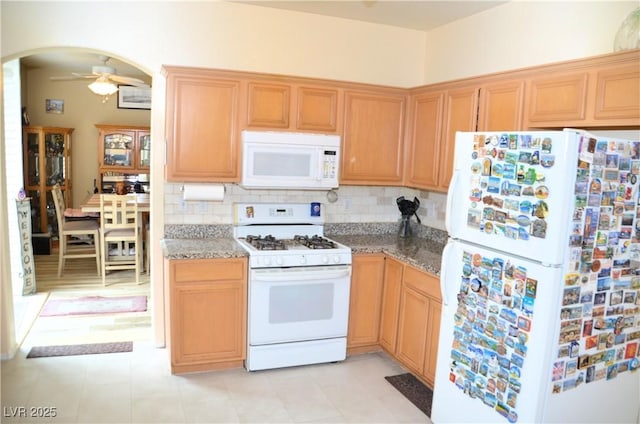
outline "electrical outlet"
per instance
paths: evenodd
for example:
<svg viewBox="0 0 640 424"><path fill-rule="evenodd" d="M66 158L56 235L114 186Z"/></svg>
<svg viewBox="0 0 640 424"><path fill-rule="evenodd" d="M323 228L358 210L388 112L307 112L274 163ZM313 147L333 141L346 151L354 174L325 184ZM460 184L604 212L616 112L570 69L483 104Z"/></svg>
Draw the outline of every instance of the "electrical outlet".
<svg viewBox="0 0 640 424"><path fill-rule="evenodd" d="M347 210L351 209L352 203L351 198L345 198L344 202L345 206L345 210Z"/></svg>

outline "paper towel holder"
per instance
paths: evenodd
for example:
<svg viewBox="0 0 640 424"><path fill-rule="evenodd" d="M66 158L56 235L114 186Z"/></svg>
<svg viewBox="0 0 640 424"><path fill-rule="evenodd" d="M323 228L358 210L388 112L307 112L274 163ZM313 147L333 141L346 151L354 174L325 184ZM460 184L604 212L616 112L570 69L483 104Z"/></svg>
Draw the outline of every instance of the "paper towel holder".
<svg viewBox="0 0 640 424"><path fill-rule="evenodd" d="M199 184L182 184L179 191L182 192L183 198L186 201L192 200L197 201L223 201L226 193L226 186L223 184L210 184L203 183Z"/></svg>

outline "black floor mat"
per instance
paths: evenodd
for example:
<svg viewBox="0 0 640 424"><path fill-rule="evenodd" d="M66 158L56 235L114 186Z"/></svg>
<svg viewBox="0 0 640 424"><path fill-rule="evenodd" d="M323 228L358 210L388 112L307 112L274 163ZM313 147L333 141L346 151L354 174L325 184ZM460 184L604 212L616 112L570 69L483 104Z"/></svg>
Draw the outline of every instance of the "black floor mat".
<svg viewBox="0 0 640 424"><path fill-rule="evenodd" d="M398 375L385 377L385 379L425 414L430 417L431 412L433 392L414 376L410 373L406 373Z"/></svg>

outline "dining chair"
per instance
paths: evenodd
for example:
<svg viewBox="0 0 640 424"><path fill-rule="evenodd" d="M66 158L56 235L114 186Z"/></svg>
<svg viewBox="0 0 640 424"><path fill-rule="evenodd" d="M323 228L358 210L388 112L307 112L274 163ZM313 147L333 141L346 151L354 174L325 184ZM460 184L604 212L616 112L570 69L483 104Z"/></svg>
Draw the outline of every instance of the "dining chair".
<svg viewBox="0 0 640 424"><path fill-rule="evenodd" d="M58 277L62 276L63 270L67 259L89 258L96 257L97 274L100 275L100 228L97 219L77 219L81 217L77 214L70 214L75 218L69 218L65 217L67 211L61 187L56 183L52 188L52 195L54 202L58 226L59 242ZM84 215L82 218L91 218L91 216Z"/></svg>
<svg viewBox="0 0 640 424"><path fill-rule="evenodd" d="M101 194L100 199L102 262L102 284L106 286L106 271L131 269L135 270L135 282L139 284L142 259L142 248L141 231L139 227L139 219L138 208L135 195Z"/></svg>

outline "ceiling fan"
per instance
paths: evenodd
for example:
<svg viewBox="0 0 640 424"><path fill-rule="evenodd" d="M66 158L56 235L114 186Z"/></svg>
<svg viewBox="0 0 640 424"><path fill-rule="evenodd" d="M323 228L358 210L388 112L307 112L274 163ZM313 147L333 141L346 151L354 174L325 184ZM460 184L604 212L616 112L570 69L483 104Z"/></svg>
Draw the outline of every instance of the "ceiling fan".
<svg viewBox="0 0 640 424"><path fill-rule="evenodd" d="M107 56L99 56L98 58L103 64L92 66L90 74L85 74L72 72L70 76L53 76L49 78L53 81L75 80L82 79L95 79L95 81L89 85L90 90L97 94L104 96L108 96L114 93L118 90L117 83L141 87L148 87L148 84L137 78L126 76L118 75L116 68L106 65L110 58Z"/></svg>

